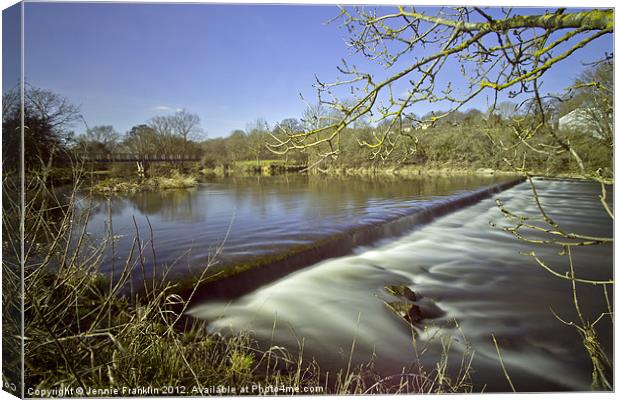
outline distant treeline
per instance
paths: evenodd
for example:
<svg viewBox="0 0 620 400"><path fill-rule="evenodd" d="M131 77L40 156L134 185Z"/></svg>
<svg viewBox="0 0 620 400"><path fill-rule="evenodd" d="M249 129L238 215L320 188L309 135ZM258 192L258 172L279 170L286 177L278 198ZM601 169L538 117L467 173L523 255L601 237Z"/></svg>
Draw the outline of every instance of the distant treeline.
<svg viewBox="0 0 620 400"><path fill-rule="evenodd" d="M59 94L27 85L25 93L25 160L27 169L37 169L44 165L63 165L83 154L103 154L124 153L153 156L173 154L199 156L201 168L228 168L242 162L246 165L263 165L267 160L290 165L311 165L320 153L334 150L318 146L278 154L268 148L289 135L310 130L337 120L339 116L318 106L308 108L300 119L291 118L272 124L260 118L248 124L245 130L236 130L221 138L205 138L198 115L183 110L169 115L157 116L121 135L110 125L88 127L83 134L75 134L74 128L86 125L77 107ZM442 112L432 113L397 124L401 134L389 158L372 157L368 149L360 146L362 142L372 143L387 121L375 126L362 120L345 129L338 144L338 156L328 158L321 163L320 168L378 168L397 165L414 165L432 167L510 169L510 164L517 165L527 163L529 169L553 174L574 171L577 167L566 152L551 155L530 150L513 128L517 124L531 123L538 115L512 102L503 102L484 112L474 109L463 112L455 111L431 124L415 122L433 120L432 116ZM585 88L569 99L561 101L551 99L547 105L552 119L549 124L556 133L565 137L578 152L589 169L611 168L613 149L613 99L602 99ZM18 91L13 90L3 94L3 167L5 171L17 170L19 165L20 129L21 120ZM585 79L597 79L613 87L611 68L599 68L586 73ZM562 128L558 126L559 117L576 110L593 113ZM551 142L550 135L541 135L551 149L558 144ZM330 135L328 130L321 135Z"/></svg>
<svg viewBox="0 0 620 400"><path fill-rule="evenodd" d="M509 170L514 166L520 167L525 162L530 170L552 174L576 172L579 168L568 153L548 155L536 152L527 147L515 133L512 127L516 118L523 121L527 116L512 116L503 117L497 114L491 116L475 109L464 112L456 112L430 126L422 127L405 127L388 160L370 159L368 150L360 149L359 142L366 141L372 143L372 128L349 129L342 137L347 137L346 141L340 143L340 156L336 159L329 159L321 164L323 168L334 167L387 167L397 165L414 165L430 168L447 168ZM556 133L569 140L571 144L582 157L589 170L593 171L599 168L611 168L613 148L608 142L591 131L569 129L560 131L556 126ZM541 140L551 148L558 147L550 136L541 135Z"/></svg>

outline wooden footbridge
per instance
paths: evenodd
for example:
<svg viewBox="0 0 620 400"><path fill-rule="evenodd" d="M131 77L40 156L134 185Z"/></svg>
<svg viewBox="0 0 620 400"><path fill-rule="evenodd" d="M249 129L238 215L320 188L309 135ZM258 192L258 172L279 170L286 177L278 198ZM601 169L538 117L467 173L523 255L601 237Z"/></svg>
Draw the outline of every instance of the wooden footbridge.
<svg viewBox="0 0 620 400"><path fill-rule="evenodd" d="M149 154L127 153L78 153L73 156L85 163L99 163L103 164L124 163L133 163L137 165L138 173L143 175L149 167L149 164L157 162L168 162L172 163L193 162L201 161L202 155L194 153L180 154ZM262 174L270 175L288 172L299 172L307 170L307 164L289 164L282 162L274 162L268 164L245 167L244 170ZM224 165L225 170L231 167L229 165Z"/></svg>
<svg viewBox="0 0 620 400"><path fill-rule="evenodd" d="M80 154L77 154L78 158L86 162L103 163L124 163L147 162L170 162L193 161L200 161L202 157L198 154L148 154L126 153L84 153Z"/></svg>

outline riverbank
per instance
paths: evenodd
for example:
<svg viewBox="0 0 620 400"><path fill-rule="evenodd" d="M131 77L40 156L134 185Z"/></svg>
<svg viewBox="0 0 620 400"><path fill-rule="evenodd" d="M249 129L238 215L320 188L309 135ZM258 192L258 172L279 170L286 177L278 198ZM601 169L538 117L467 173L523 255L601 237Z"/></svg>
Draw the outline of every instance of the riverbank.
<svg viewBox="0 0 620 400"><path fill-rule="evenodd" d="M339 167L323 169L318 169L312 173L330 176L373 177L410 178L425 176L434 177L469 176L481 176L518 177L525 176L525 173L512 170L485 168L477 168L469 166L459 166L436 164L431 165L401 165L377 167ZM586 180L579 172L552 173L548 171L538 170L527 171L532 176L553 179L569 179Z"/></svg>
<svg viewBox="0 0 620 400"><path fill-rule="evenodd" d="M240 162L231 167L200 168L198 164L185 168L183 172L173 166L161 166L149 173L147 178L139 178L135 171L125 171L123 175L113 171L95 171L92 175L95 179L93 186L96 192L107 193L130 193L139 191L152 190L181 189L194 187L207 178L266 176L297 174L326 175L332 177L378 177L401 178L407 179L425 176L434 177L465 176L500 176L507 177L519 175L512 171L495 170L482 168L476 169L467 169L444 167L429 168L418 166L400 166L376 168L361 167L357 168L334 168L305 171L306 166L296 165L288 166L266 162L257 164L250 162Z"/></svg>
<svg viewBox="0 0 620 400"><path fill-rule="evenodd" d="M494 176L501 177L524 176L524 174L513 170L478 168L468 165L457 165L436 163L424 165L393 165L350 167L346 166L322 168L318 167L308 171L305 165L287 164L279 160L264 160L260 161L247 160L235 162L229 165L205 166L200 163L188 163L182 169L179 165L165 164L155 164L146 174L147 178L140 178L134 165L114 165L106 169L93 170L89 172L94 190L106 194L116 194L173 189L183 189L195 187L202 181L210 178L235 177L268 176L295 174L323 175L333 177L375 177L398 178L465 176ZM70 184L74 178L68 168L53 168L49 176L50 181L61 184ZM569 179L584 179L577 172L552 173L545 171L530 171L530 175L548 178Z"/></svg>
<svg viewBox="0 0 620 400"><path fill-rule="evenodd" d="M486 168L472 168L468 167L464 168L445 166L395 165L397 166L371 167L343 167L323 169L318 169L317 173L333 176L385 176L404 177L406 178L418 176L461 176L465 175L488 176L513 176L518 175L515 171L497 170Z"/></svg>

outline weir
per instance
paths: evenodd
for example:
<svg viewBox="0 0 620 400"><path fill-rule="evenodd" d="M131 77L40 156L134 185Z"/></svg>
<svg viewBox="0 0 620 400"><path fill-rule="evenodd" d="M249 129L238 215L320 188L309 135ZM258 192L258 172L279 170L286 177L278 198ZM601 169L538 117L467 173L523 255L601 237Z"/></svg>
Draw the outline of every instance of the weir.
<svg viewBox="0 0 620 400"><path fill-rule="evenodd" d="M440 199L436 199L428 206L414 211L407 215L395 217L377 224L359 226L351 230L327 237L310 245L262 259L252 265L238 266L232 266L232 272L228 272L227 276L203 283L192 299L193 304L209 300L226 299L234 299L249 293L262 286L270 283L291 273L329 258L343 256L351 253L357 247L368 245L381 239L398 236L418 226L425 225L437 218L460 209L470 206L495 194L511 188L525 181L524 176L509 181Z"/></svg>
<svg viewBox="0 0 620 400"><path fill-rule="evenodd" d="M503 359L516 388L522 391L589 390L591 381L589 371L583 369L592 364L579 335L558 321L549 306L559 315L575 318L571 283L553 276L525 254L534 250L541 259L559 269L569 267L566 255L558 254L558 246L548 243L535 244L518 239L500 227L511 226L495 204L495 198L500 197L505 207L527 218L540 219L540 212L530 185L520 184L500 194L491 195L476 202L485 189L440 199L447 205L420 204L448 214L439 218L417 216L415 221L427 220L396 237L356 248L353 253L329 258L266 284L236 299L216 299L195 304L185 313L189 317L205 321L208 332L250 332L261 349L279 346L294 351L303 350L304 359L315 359L323 371L346 370L348 366L371 363L379 376L399 376L405 367L422 365L426 371L433 371L441 357L455 361L447 366L453 377L458 373L464 354L474 350L472 381L490 391L510 391L499 363L491 332L497 338ZM594 182L534 179L538 198L557 224L567 231L600 237L613 237L613 223L599 201L600 187ZM587 279L605 280L613 275L613 245L575 246L571 252L574 265ZM401 297L393 295L393 287L410 289L415 296L422 320L411 325L386 304ZM608 308L600 286L580 285L579 304L590 315L597 316ZM611 360L613 347L613 321L603 317L598 325L602 347ZM529 231L527 237L536 240L550 237L542 233ZM447 206L458 196L461 208ZM445 348L448 337L453 340L447 355Z"/></svg>

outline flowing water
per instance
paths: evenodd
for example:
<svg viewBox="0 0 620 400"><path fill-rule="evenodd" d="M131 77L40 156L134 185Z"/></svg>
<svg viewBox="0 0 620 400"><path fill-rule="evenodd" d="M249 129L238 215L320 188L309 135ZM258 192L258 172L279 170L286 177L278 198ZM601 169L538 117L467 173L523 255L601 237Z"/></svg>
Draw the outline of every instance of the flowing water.
<svg viewBox="0 0 620 400"><path fill-rule="evenodd" d="M490 334L496 335L510 375L518 391L583 390L590 388L590 363L576 330L557 321L550 309L566 320L576 320L569 281L554 277L521 252L535 251L547 264L564 273L567 269L567 258L559 253L559 247L522 242L498 227L507 225L493 199L500 198L510 210L539 217L529 185L525 182L473 205L436 218L424 226L412 224L404 234L355 248L351 254L326 259L235 297L208 299L195 304L189 314L209 321L209 330L250 330L264 346L281 345L295 351L303 340L304 358L316 358L324 369L346 369L350 358L354 365L374 360L376 371L383 375L396 374L420 364L432 369L442 353L441 336L456 337L449 351L450 369L458 368L465 349L474 350L473 377L477 390L500 391L508 390ZM260 178L222 179L203 184L195 190L137 194L100 202L89 226L90 233L103 234L110 219L117 239L116 254L128 254L136 224L143 237L150 220L159 263L176 263L179 280L189 268L201 265L227 234L220 269L245 260L283 252L334 235L365 227L371 229L443 202L449 204L478 187L497 183L499 179L470 177L402 179L343 179L296 176ZM536 180L542 203L564 229L589 235L612 236L612 224L598 201L598 186L581 182ZM414 332L384 304L391 299L385 285L408 285L420 298L419 305L437 317L417 323ZM613 250L611 245L575 247L573 253L577 275L590 279L609 279L613 272ZM580 285L578 295L583 312L592 321L607 309L602 287ZM607 317L597 324L605 352L612 354L612 326ZM541 233L528 232L528 237L541 238Z"/></svg>
<svg viewBox="0 0 620 400"><path fill-rule="evenodd" d="M567 270L567 258L558 254L559 247L532 244L517 240L511 234L489 225L507 226L492 198L443 217L398 239L356 249L355 254L326 260L263 287L236 300L207 302L190 310L193 316L209 320L211 329L251 330L264 344L284 345L295 350L303 337L305 357L317 357L323 366L346 369L352 344L354 340L353 364L368 362L374 353L376 370L383 375L396 374L419 361L431 368L438 361L442 350L436 331L427 327L439 327L439 335L450 335L457 338L449 353L452 368L459 367L467 341L474 350L474 383L487 391L509 391L490 337L493 332L497 337L507 369L518 391L583 390L589 389L591 365L576 330L559 322L552 314L551 309L567 321L577 321L569 281L554 277L519 252L534 251L547 263L563 273ZM598 187L586 183L563 181L536 181L542 203L556 221L566 230L583 234L612 237L612 224L597 199ZM423 297L426 307L437 307L445 313L438 318L425 320L417 326L416 345L419 350L428 344L428 351L419 359L414 349L410 327L388 310L384 302L389 297L384 285L404 284ZM590 279L609 279L613 272L612 245L573 248L576 275ZM509 209L533 216L539 215L528 183L523 183L497 195ZM593 321L607 309L602 288L581 284L578 288L579 303L587 319ZM601 341L610 358L612 353L612 328L608 317L597 323ZM542 235L527 231L529 237L540 239ZM460 331L453 326L457 320Z"/></svg>

